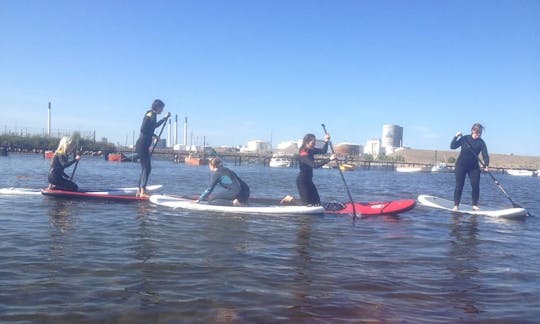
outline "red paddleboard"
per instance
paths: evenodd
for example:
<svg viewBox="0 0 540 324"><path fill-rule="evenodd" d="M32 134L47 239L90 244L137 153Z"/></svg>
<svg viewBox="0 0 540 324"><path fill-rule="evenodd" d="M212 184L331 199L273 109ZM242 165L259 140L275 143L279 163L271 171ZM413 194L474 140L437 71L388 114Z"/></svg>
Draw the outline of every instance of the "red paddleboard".
<svg viewBox="0 0 540 324"><path fill-rule="evenodd" d="M415 207L416 203L416 200L410 199L399 200L380 202L359 203L357 202L354 203L356 213L363 216L378 215L393 215L405 212ZM349 202L347 203L330 203L325 206L326 213L335 214L353 214L352 204Z"/></svg>
<svg viewBox="0 0 540 324"><path fill-rule="evenodd" d="M70 191L47 189L42 189L41 192L43 195L48 196L62 198L67 198L90 199L110 200L121 201L148 201L150 197L138 197L134 195L119 194L115 194L111 192L82 192Z"/></svg>

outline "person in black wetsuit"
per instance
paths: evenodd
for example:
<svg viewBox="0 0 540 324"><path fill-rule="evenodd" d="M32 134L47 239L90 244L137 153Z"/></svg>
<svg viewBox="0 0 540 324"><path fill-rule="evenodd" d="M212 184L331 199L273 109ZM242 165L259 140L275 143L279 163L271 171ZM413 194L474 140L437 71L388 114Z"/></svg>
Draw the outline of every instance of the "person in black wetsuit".
<svg viewBox="0 0 540 324"><path fill-rule="evenodd" d="M458 210L465 181L466 175L468 174L472 190L472 204L474 210L479 210L478 204L480 191L480 177L481 171L479 165L478 155L481 153L485 170L488 171L489 161L489 157L486 144L481 137L484 128L480 123L475 123L471 129L471 135L462 136L462 132L458 132L452 140L450 146L451 149L456 149L461 146L461 150L455 165L455 177L456 181L454 193L454 210Z"/></svg>
<svg viewBox="0 0 540 324"><path fill-rule="evenodd" d="M301 200L304 205L320 205L320 198L316 187L313 182L313 169L321 167L330 161L335 159L334 153L329 159L324 159L319 162L315 162L314 155L317 154L326 154L328 149L328 143L330 139L330 134L325 134L325 143L322 148L315 148L316 140L315 134L306 134L303 139L301 147L299 149L298 158L300 171L297 177L297 186Z"/></svg>
<svg viewBox="0 0 540 324"><path fill-rule="evenodd" d="M165 117L159 121L157 121L157 115L161 113L165 105L161 100L157 99L152 103L151 109L146 112L144 116L140 130L140 134L136 144L136 151L139 158L142 170L139 180L137 196L146 196L146 188L151 170L151 155L150 149L154 137L158 142L159 138L154 133L155 129L164 123L170 115L170 111Z"/></svg>
<svg viewBox="0 0 540 324"><path fill-rule="evenodd" d="M250 192L249 186L234 172L223 166L223 163L221 159L216 157L209 162L209 167L212 172L212 174L209 186L199 197L198 201L207 201L212 204L226 204L231 200L233 205L244 205L248 203Z"/></svg>
<svg viewBox="0 0 540 324"><path fill-rule="evenodd" d="M61 138L59 145L52 159L50 169L48 175L49 189L53 189L71 191L78 191L78 187L65 172L64 170L80 160L81 156L77 155L73 160L69 161L68 155L73 152L75 146L70 137L66 136Z"/></svg>

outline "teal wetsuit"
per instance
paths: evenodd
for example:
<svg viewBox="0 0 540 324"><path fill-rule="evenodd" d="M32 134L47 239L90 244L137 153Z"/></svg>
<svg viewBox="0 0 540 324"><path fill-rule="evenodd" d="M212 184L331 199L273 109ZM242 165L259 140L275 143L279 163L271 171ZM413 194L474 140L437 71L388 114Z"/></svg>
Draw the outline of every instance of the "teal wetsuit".
<svg viewBox="0 0 540 324"><path fill-rule="evenodd" d="M250 192L249 186L244 181L240 179L236 173L227 168L222 166L215 171L212 175L209 186L200 197L199 200L204 201L206 200L210 202L221 200L231 200L238 199L239 202L243 203L247 203Z"/></svg>

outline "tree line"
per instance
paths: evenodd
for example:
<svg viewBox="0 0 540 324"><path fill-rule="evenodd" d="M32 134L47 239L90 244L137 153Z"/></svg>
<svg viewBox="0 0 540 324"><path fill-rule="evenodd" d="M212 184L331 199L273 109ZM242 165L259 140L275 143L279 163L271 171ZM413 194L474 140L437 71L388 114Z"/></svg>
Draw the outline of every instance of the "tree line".
<svg viewBox="0 0 540 324"><path fill-rule="evenodd" d="M10 151L30 152L52 150L56 150L60 140L58 137L54 137L35 135L30 135L26 136L7 134L2 134L0 137L0 146ZM116 147L114 144L106 142L97 142L92 139L82 138L79 133L75 132L71 137L78 142L78 151L90 151L94 152L103 151L116 151Z"/></svg>

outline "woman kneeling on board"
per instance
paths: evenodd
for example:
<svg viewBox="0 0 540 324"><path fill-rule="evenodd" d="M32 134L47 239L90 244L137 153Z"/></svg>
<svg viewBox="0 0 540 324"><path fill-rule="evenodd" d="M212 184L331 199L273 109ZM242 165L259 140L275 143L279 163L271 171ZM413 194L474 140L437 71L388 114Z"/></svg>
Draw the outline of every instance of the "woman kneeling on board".
<svg viewBox="0 0 540 324"><path fill-rule="evenodd" d="M224 203L226 204L231 201L233 205L242 205L247 204L249 198L250 192L249 186L242 180L231 170L223 166L223 163L221 159L216 157L209 162L209 167L212 172L210 184L208 188L201 195L198 201L207 201L212 204L220 204Z"/></svg>
<svg viewBox="0 0 540 324"><path fill-rule="evenodd" d="M49 189L54 189L70 191L78 191L78 187L64 171L67 168L74 163L79 161L81 157L78 154L73 160L69 161L68 155L74 151L75 146L71 138L67 136L61 137L61 139L58 147L53 156L48 176Z"/></svg>
<svg viewBox="0 0 540 324"><path fill-rule="evenodd" d="M335 160L335 156L333 153L329 159L323 159L317 162L315 161L314 154L326 154L328 149L330 138L330 134L325 134L324 144L322 148L315 148L316 140L315 134L306 134L303 139L301 147L299 148L298 159L300 172L297 177L297 186L300 196L301 201L305 205L317 206L321 204L320 198L316 187L313 181L313 168L319 168L326 164L332 160ZM281 202L291 202L284 198Z"/></svg>

